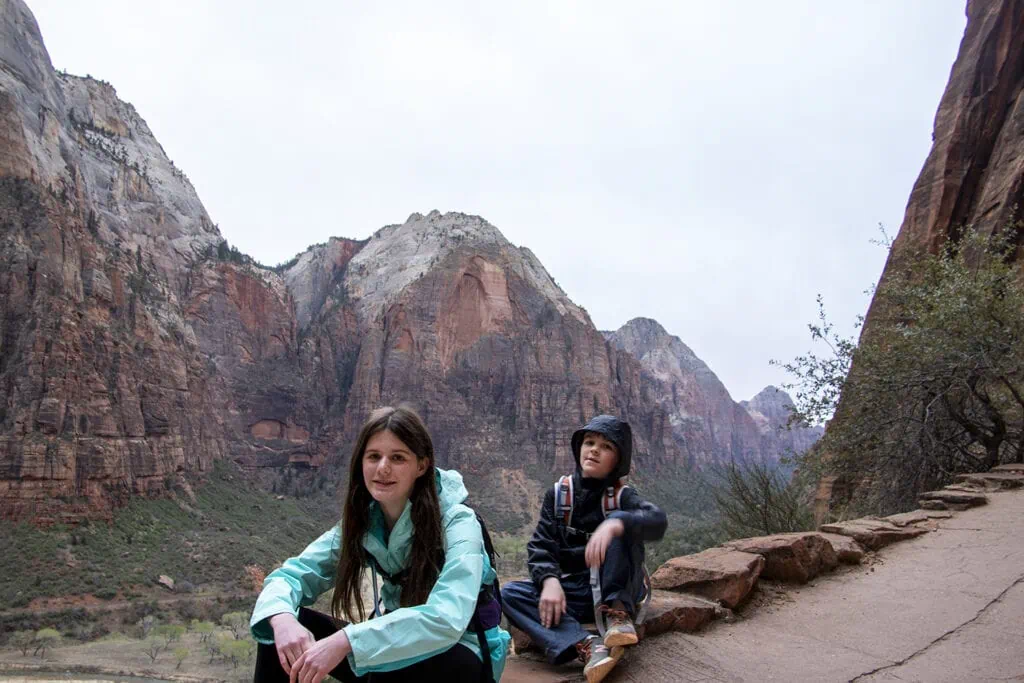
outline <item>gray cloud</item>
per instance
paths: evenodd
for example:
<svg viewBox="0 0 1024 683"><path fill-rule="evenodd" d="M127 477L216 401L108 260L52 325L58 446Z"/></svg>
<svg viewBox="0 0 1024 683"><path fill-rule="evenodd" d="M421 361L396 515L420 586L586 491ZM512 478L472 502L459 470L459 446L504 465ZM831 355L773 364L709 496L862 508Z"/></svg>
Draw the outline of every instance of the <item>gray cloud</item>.
<svg viewBox="0 0 1024 683"><path fill-rule="evenodd" d="M655 318L705 360L739 400L786 378L767 360L791 358L808 347L805 324L814 317L814 295L820 291L843 330L869 303L862 291L878 277L886 254L868 243L880 222L896 231L914 179L929 149L932 120L964 28L964 0L877 0L854 3L797 2L665 3L558 2L482 3L286 3L183 0L174 3L30 1L56 67L108 80L140 111L175 162L187 172L226 239L266 264L279 262L331 235L365 237L381 226L433 208L482 214L515 243L529 246L573 299L587 309L600 329L613 329L638 314Z"/></svg>

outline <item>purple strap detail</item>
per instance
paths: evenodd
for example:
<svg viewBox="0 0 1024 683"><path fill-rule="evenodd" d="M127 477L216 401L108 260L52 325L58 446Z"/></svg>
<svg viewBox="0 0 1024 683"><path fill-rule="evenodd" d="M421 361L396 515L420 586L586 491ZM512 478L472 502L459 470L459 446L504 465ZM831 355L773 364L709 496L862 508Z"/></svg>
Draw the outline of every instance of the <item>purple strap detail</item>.
<svg viewBox="0 0 1024 683"><path fill-rule="evenodd" d="M478 603L475 613L476 618L485 631L497 626L500 624L502 612L499 600L492 598L488 601Z"/></svg>

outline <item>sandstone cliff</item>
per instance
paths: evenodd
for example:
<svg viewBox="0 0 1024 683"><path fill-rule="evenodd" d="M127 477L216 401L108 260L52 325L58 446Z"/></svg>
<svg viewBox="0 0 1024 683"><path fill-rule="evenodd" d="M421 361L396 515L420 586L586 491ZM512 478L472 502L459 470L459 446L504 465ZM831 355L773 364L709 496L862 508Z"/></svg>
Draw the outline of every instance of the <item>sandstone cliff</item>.
<svg viewBox="0 0 1024 683"><path fill-rule="evenodd" d="M41 514L50 518L100 512L131 494L165 489L168 475L205 466L225 451L219 413L209 405L214 394L194 333L180 312L185 270L181 265L220 239L185 175L175 168L133 108L117 99L113 87L98 81L54 73L34 19L21 1L0 3L0 259L6 265L0 275L0 381L5 399L0 407L0 510L4 515Z"/></svg>
<svg viewBox="0 0 1024 683"><path fill-rule="evenodd" d="M1015 218L1019 219L1024 200L1024 0L970 0L967 4L967 27L935 118L932 148L909 197L905 215L882 276L883 282L890 272L923 251L935 252L949 237L956 237L965 226L973 226L985 235L1003 230ZM885 302L876 297L871 304L862 335L871 335ZM833 420L840 424L858 398L844 396ZM859 371L855 362L850 372L854 375ZM1018 226L1018 244L1024 236ZM1018 249L1017 262L1022 262Z"/></svg>

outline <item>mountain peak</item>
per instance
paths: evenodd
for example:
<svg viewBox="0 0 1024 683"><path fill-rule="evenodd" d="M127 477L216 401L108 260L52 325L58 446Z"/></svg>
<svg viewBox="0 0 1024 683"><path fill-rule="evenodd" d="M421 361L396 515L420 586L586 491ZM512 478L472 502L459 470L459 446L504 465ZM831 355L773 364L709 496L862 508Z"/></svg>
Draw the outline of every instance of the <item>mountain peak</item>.
<svg viewBox="0 0 1024 683"><path fill-rule="evenodd" d="M384 226L372 236L371 241L386 240L390 242L401 241L415 247L417 252L438 252L463 242L475 242L502 246L509 245L508 241L498 229L480 216L458 212L442 213L435 209L425 215L418 212L412 213L404 223Z"/></svg>
<svg viewBox="0 0 1024 683"><path fill-rule="evenodd" d="M53 70L50 58L44 44L40 30L33 14L23 0L7 0L0 3L0 62L7 66L16 77L34 91L38 92L43 90L47 81L51 78Z"/></svg>
<svg viewBox="0 0 1024 683"><path fill-rule="evenodd" d="M624 324L620 329L627 328L631 328L650 335L659 336L671 336L659 322L651 318L645 317L635 317Z"/></svg>

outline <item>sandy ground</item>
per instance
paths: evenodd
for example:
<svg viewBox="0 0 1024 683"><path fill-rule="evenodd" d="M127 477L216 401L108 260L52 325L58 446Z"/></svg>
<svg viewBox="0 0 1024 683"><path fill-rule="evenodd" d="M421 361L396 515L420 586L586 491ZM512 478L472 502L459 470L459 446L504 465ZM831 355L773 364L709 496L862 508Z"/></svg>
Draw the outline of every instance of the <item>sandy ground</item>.
<svg viewBox="0 0 1024 683"><path fill-rule="evenodd" d="M827 681L914 681L943 682L1024 680L1024 493L1008 492L989 494L990 503L941 521L936 532L881 550L881 561L858 571L842 573L819 580L815 586L792 592L793 600L774 603L770 609L754 610L742 622L718 625L700 635L675 634L651 640L638 648L610 681Z"/></svg>

